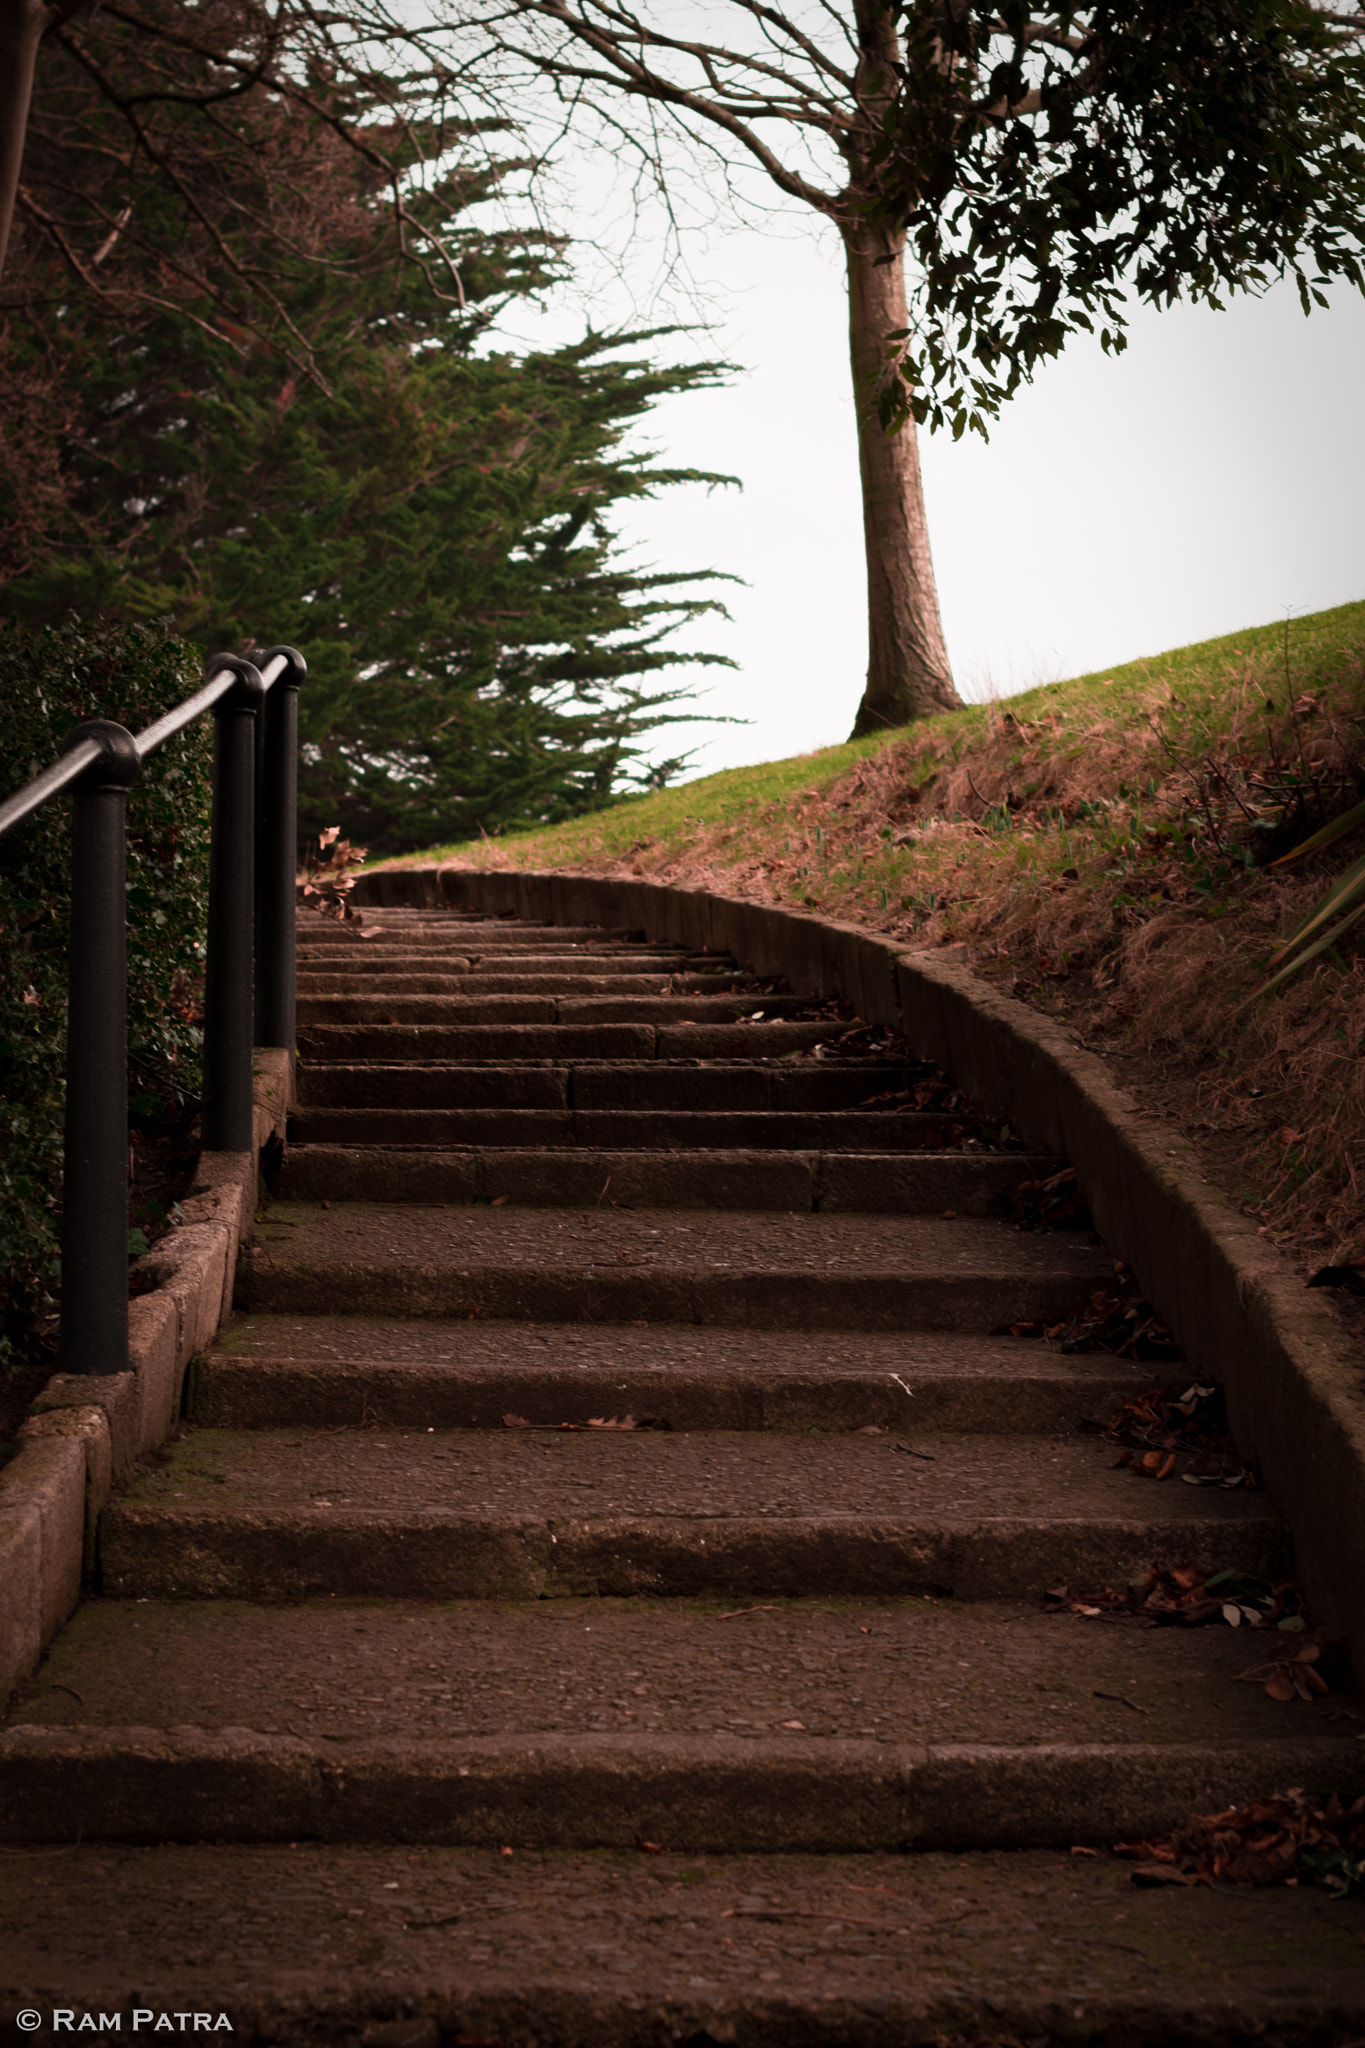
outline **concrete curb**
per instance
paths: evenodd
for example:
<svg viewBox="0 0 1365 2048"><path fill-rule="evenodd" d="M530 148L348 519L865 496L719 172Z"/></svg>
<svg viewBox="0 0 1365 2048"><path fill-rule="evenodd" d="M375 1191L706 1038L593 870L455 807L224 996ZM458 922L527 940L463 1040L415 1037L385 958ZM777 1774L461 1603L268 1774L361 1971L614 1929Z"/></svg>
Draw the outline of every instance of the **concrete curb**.
<svg viewBox="0 0 1365 2048"><path fill-rule="evenodd" d="M254 1066L254 1151L240 1154L200 1154L192 1196L182 1205L187 1218L132 1269L151 1288L129 1302L129 1370L112 1376L57 1374L49 1381L19 1432L20 1451L0 1472L0 1703L31 1673L42 1652L72 1611L93 1566L97 1520L112 1495L162 1443L180 1411L184 1375L190 1359L210 1342L230 1308L238 1249L256 1211L260 1155L272 1139L281 1140L293 1096L293 1059L287 1049L257 1048Z"/></svg>
<svg viewBox="0 0 1365 2048"><path fill-rule="evenodd" d="M780 907L644 881L567 873L430 867L370 871L356 882L356 905L466 907L538 921L626 926L656 941L731 953L755 972L786 976L810 993L840 993L867 1022L901 1027L918 1052L941 1063L990 1112L1007 1116L1034 1149L1062 1154L1075 1166L1104 1237L1130 1262L1161 1317L1176 1333L1193 1368L1223 1382L1239 1446L1260 1465L1294 1530L1298 1574L1320 1623L1350 1642L1359 1668L1365 1668L1365 1391L1344 1352L1340 1330L1330 1312L1201 1171L1193 1146L1174 1128L1146 1115L1111 1079L1102 1059L1078 1047L1061 1026L997 992L956 961L937 954L907 952L880 934Z"/></svg>

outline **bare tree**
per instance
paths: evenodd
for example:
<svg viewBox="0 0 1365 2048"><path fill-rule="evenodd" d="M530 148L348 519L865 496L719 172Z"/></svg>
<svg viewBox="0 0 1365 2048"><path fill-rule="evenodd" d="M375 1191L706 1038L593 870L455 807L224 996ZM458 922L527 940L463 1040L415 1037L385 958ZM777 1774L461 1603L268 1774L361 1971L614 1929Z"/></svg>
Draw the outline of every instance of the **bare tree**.
<svg viewBox="0 0 1365 2048"><path fill-rule="evenodd" d="M848 279L850 361L855 397L868 595L868 671L854 734L892 727L958 705L942 630L913 422L889 433L879 417L879 394L908 324L904 266L906 226L876 214L880 190L879 154L899 83L900 41L891 12L877 0L814 0L799 13L753 0L721 0L722 12L743 35L744 48L668 32L657 17L608 0L513 0L508 16L485 31L554 84L573 114L593 110L612 127L619 146L637 148L663 172L662 141L650 118L623 123L617 94L663 109L691 133L710 133L725 151L745 154L786 195L831 221L842 239Z"/></svg>

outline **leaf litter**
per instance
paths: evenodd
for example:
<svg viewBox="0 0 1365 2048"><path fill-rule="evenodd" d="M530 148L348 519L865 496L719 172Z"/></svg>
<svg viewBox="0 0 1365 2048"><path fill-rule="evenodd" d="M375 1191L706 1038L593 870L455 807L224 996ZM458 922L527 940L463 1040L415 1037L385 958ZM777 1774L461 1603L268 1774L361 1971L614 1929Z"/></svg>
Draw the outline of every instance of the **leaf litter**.
<svg viewBox="0 0 1365 2048"><path fill-rule="evenodd" d="M1115 1288L1100 1288L1074 1303L1061 1318L1051 1323L1039 1320L1002 1323L992 1328L991 1335L1044 1339L1050 1344L1056 1344L1064 1356L1099 1351L1144 1362L1177 1361L1181 1354L1172 1333L1159 1321L1150 1302L1123 1284Z"/></svg>
<svg viewBox="0 0 1365 2048"><path fill-rule="evenodd" d="M665 1418L649 1415L637 1417L631 1414L617 1416L590 1418L583 1422L568 1422L534 1423L519 1415L507 1413L501 1418L505 1428L557 1433L612 1432L672 1432L672 1423Z"/></svg>
<svg viewBox="0 0 1365 2048"><path fill-rule="evenodd" d="M1042 1234L1066 1230L1093 1231L1094 1225L1089 1206L1079 1187L1075 1169L1067 1166L1048 1178L1025 1181L1009 1192L999 1192L992 1199L993 1205L1017 1229Z"/></svg>
<svg viewBox="0 0 1365 2048"><path fill-rule="evenodd" d="M1336 1794L1316 1802L1300 1787L1216 1814L1194 1815L1168 1838L1115 1844L1114 1854L1134 1860L1132 1880L1136 1885L1318 1885L1339 1896L1365 1889L1365 1793L1346 1804Z"/></svg>
<svg viewBox="0 0 1365 2048"><path fill-rule="evenodd" d="M1293 1580L1268 1581L1234 1568L1209 1573L1193 1561L1170 1567L1158 1556L1143 1576L1118 1589L1107 1586L1099 1593L1079 1593L1065 1583L1047 1591L1044 1602L1049 1612L1071 1612L1088 1618L1103 1615L1133 1619L1148 1627L1172 1625L1198 1626L1215 1621L1294 1633L1308 1630L1302 1595Z"/></svg>
<svg viewBox="0 0 1365 2048"><path fill-rule="evenodd" d="M1165 1479L1179 1470L1182 1481L1191 1485L1258 1488L1255 1469L1238 1457L1229 1432L1223 1390L1216 1382L1194 1382L1177 1396L1156 1385L1124 1402L1103 1433L1107 1441L1123 1446L1113 1461L1113 1469L1129 1469L1135 1476Z"/></svg>
<svg viewBox="0 0 1365 2048"><path fill-rule="evenodd" d="M1268 1697L1281 1703L1321 1698L1350 1684L1345 1651L1311 1629L1302 1594L1292 1578L1269 1581L1232 1568L1209 1574L1192 1561L1170 1568L1158 1557L1144 1576L1119 1589L1106 1586L1101 1594L1079 1593L1064 1583L1047 1591L1044 1611L1084 1618L1128 1621L1140 1627L1224 1625L1266 1632L1276 1638L1271 1654L1236 1675L1237 1682L1260 1683Z"/></svg>

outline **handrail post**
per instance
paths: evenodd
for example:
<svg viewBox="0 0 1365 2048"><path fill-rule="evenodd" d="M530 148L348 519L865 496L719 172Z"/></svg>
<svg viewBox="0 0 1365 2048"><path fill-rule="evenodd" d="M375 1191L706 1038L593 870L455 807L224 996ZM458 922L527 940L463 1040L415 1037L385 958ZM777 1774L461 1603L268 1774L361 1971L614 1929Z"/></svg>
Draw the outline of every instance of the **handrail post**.
<svg viewBox="0 0 1365 2048"><path fill-rule="evenodd" d="M261 770L258 780L259 808L256 833L256 968L255 1041L258 1045L294 1049L296 1034L296 929L298 690L306 675L305 660L293 647L268 648L259 658L262 669L276 656L283 656L288 664L269 689L262 718Z"/></svg>
<svg viewBox="0 0 1365 2048"><path fill-rule="evenodd" d="M115 1374L126 1370L128 1353L128 1157L126 907L126 796L141 767L136 742L125 728L109 721L89 721L68 734L63 753L90 739L102 746L102 756L73 787L72 863L61 1261L60 1368L67 1373Z"/></svg>
<svg viewBox="0 0 1365 2048"><path fill-rule="evenodd" d="M230 668L238 678L236 686L214 706L215 726L205 1003L202 1141L206 1150L240 1152L253 1149L253 1100L252 1093L255 720L266 689L259 671L251 662L232 656L215 656L206 672Z"/></svg>

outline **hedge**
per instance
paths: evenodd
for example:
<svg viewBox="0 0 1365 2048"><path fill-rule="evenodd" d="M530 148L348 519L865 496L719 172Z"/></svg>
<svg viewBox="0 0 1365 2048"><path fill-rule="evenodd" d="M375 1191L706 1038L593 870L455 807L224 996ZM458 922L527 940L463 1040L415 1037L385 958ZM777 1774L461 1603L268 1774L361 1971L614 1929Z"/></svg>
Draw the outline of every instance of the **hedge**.
<svg viewBox="0 0 1365 2048"><path fill-rule="evenodd" d="M59 1280L71 802L58 797L0 843L0 1370L19 1365L37 1321L55 1310ZM148 761L128 801L129 1105L134 1116L155 1117L171 1099L183 1103L198 1097L202 1034L196 1017L206 926L212 720L202 719ZM55 757L71 727L90 717L113 719L136 732L193 691L203 675L199 651L159 627L109 627L72 618L59 628L30 632L0 625L0 797L10 794Z"/></svg>

